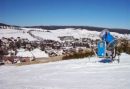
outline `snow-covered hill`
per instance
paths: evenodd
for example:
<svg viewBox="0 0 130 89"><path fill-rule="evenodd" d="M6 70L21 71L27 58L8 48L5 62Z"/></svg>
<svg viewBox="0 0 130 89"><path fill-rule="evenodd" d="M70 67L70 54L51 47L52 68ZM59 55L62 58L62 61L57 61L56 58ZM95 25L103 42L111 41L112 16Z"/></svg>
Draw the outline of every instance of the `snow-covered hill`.
<svg viewBox="0 0 130 89"><path fill-rule="evenodd" d="M100 32L95 31L91 31L84 29L76 29L70 28L64 29L50 30L48 31L44 29L43 31L43 29L31 28L21 28L22 30L6 29L0 29L0 38L5 37L10 38L8 37L12 37L16 38L19 37L23 38L27 38L31 41L37 40L38 39L34 38L28 34L29 29L30 30L34 30L30 32L36 36L40 37L44 39L48 39L60 41L59 36L74 36L74 38L86 38L95 39L99 39L99 34ZM112 32L113 35L119 38L123 37L124 38L129 38L130 40L130 34L121 34L114 32Z"/></svg>
<svg viewBox="0 0 130 89"><path fill-rule="evenodd" d="M49 30L49 32L45 32L35 31L32 32L33 34L38 35L43 38L45 39L60 40L59 37L60 36L74 36L74 38L79 38L77 39L82 38L89 38L95 40L96 39L100 39L99 36L100 32L95 31L91 31L84 29L78 29L69 28L65 29L61 29L53 30ZM120 37L124 38L128 38L129 35L125 34L124 36L124 34L120 34L115 32L112 32L113 35L119 38L122 38Z"/></svg>
<svg viewBox="0 0 130 89"><path fill-rule="evenodd" d="M36 39L29 35L26 30L22 30L8 29L0 29L0 39L3 37L10 38L11 37L15 38L19 37L27 39L25 38L27 38L31 41L37 40Z"/></svg>
<svg viewBox="0 0 130 89"><path fill-rule="evenodd" d="M122 61L118 64L119 63L101 63L95 62L100 60L99 58L93 57L89 59L90 58L86 58L77 60L70 60L55 62L43 64L39 64L23 66L1 66L0 69L0 88L3 89L129 89L130 87L130 76L129 78L130 72L130 55L125 54L123 53L120 58L121 60Z"/></svg>

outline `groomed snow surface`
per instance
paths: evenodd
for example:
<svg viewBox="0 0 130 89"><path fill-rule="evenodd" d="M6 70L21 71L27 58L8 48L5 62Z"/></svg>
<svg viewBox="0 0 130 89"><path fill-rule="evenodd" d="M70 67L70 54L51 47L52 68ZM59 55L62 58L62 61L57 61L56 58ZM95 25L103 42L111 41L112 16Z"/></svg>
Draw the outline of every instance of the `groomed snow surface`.
<svg viewBox="0 0 130 89"><path fill-rule="evenodd" d="M0 89L129 89L130 87L130 55L129 55L122 53L120 59L121 59L119 64L115 62L113 63L102 63L96 62L100 60L100 59L95 57L89 58L80 59L74 60L67 60L63 61L53 62L42 64L38 64L22 66L0 66Z"/></svg>

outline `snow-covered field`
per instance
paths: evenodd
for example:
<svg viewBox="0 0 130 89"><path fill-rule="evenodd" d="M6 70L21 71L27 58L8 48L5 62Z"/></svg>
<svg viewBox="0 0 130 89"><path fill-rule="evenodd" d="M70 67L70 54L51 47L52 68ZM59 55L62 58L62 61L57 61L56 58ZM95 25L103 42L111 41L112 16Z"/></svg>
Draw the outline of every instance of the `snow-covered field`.
<svg viewBox="0 0 130 89"><path fill-rule="evenodd" d="M68 60L56 62L42 64L38 64L22 66L0 66L0 89L129 89L130 87L130 55L125 54L123 53L120 58L121 59L119 64L117 63L98 63L97 61L101 60L100 59L95 57L89 58L80 59L76 60Z"/></svg>

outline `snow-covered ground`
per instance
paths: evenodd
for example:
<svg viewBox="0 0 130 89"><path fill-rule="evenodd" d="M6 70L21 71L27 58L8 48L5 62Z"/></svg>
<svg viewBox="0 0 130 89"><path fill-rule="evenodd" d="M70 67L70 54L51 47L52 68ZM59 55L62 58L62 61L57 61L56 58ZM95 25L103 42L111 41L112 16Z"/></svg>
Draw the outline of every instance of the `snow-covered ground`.
<svg viewBox="0 0 130 89"><path fill-rule="evenodd" d="M22 66L0 66L0 89L129 89L130 87L130 55L125 54L123 53L120 58L121 59L119 64L117 63L98 63L97 61L101 60L100 59L95 57L90 58L85 58L81 60L68 60L55 62L42 64L38 64Z"/></svg>

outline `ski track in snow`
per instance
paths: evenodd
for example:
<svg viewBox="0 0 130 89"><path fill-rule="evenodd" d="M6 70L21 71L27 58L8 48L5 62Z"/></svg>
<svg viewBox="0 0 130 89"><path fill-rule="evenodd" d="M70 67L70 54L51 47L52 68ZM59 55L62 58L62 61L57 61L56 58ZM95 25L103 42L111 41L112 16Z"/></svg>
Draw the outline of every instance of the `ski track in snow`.
<svg viewBox="0 0 130 89"><path fill-rule="evenodd" d="M22 66L0 66L0 88L3 89L129 89L130 87L130 76L129 78L130 72L130 55L124 54L123 53L121 57L121 61L118 65L118 63L103 63L95 62L101 59L94 57L90 58L88 58L73 60L67 60L42 64L38 64Z"/></svg>

